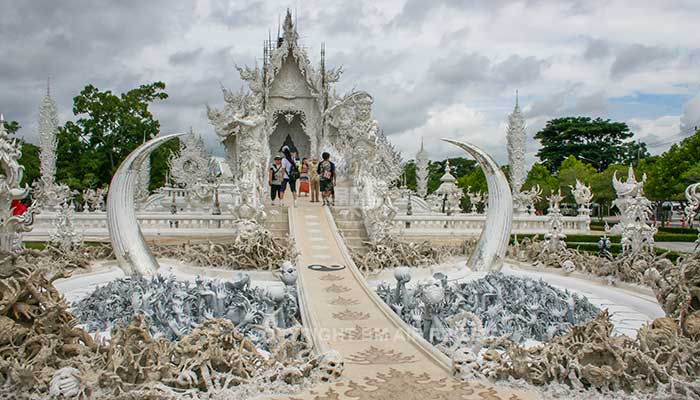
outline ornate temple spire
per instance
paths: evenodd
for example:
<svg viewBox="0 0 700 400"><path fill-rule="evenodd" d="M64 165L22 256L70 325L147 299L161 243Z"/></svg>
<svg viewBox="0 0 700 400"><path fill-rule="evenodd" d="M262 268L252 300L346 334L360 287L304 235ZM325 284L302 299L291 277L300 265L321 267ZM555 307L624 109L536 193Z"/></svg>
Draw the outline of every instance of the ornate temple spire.
<svg viewBox="0 0 700 400"><path fill-rule="evenodd" d="M296 44L298 37L298 33L297 33L295 25L292 20L292 14L290 9L287 9L287 11L283 25L283 40L288 44L286 45Z"/></svg>
<svg viewBox="0 0 700 400"><path fill-rule="evenodd" d="M38 126L40 141L40 168L41 176L45 178L48 182L53 182L55 176L56 164L56 155L58 119L56 105L50 94L50 79L47 79L47 87L46 94L41 103L39 109Z"/></svg>
<svg viewBox="0 0 700 400"><path fill-rule="evenodd" d="M428 155L424 148L423 138L421 138L421 144L419 152L416 155L416 172L417 192L419 196L424 198L427 194L428 172L428 166L429 162Z"/></svg>
<svg viewBox="0 0 700 400"><path fill-rule="evenodd" d="M526 136L525 125L525 121L519 106L518 92L516 90L516 100L514 109L508 118L507 137L508 159L511 170L511 188L514 195L519 193L526 178L527 172L525 168Z"/></svg>

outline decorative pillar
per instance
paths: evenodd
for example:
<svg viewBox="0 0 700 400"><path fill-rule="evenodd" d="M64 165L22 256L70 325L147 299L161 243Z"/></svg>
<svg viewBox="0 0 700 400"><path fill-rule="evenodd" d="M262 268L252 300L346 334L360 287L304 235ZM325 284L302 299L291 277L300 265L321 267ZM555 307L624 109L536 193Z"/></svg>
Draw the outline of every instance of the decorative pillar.
<svg viewBox="0 0 700 400"><path fill-rule="evenodd" d="M63 203L69 200L72 195L69 188L65 185L59 185L55 183L56 161L56 156L58 120L56 105L50 94L50 87L48 83L46 95L39 106L38 131L40 139L40 178L33 183L33 196L43 210L58 211Z"/></svg>
<svg viewBox="0 0 700 400"><path fill-rule="evenodd" d="M525 167L526 140L525 121L519 106L518 94L516 90L516 102L513 112L508 116L507 139L508 160L510 167L510 183L514 201L514 206L516 213L523 215L527 213L527 203L520 192L526 178L527 174Z"/></svg>
<svg viewBox="0 0 700 400"><path fill-rule="evenodd" d="M416 156L416 172L417 192L420 197L424 199L427 195L428 175L428 169L429 161L427 153L424 148L423 140L421 138L421 146L419 151Z"/></svg>
<svg viewBox="0 0 700 400"><path fill-rule="evenodd" d="M40 141L40 171L42 178L45 178L47 182L53 183L55 179L56 165L56 156L58 120L56 105L50 94L50 87L47 82L47 92L41 103L39 110L38 125Z"/></svg>

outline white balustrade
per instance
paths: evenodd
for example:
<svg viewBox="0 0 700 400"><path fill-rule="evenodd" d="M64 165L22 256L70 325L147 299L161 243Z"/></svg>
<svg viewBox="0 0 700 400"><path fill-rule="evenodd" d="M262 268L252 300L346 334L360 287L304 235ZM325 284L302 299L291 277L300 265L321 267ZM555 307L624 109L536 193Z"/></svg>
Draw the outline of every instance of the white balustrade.
<svg viewBox="0 0 700 400"><path fill-rule="evenodd" d="M393 233L408 236L435 236L454 235L477 236L481 233L486 218L485 214L471 215L465 214L448 216L443 214L421 214L417 215L396 215L394 222ZM515 216L513 220L512 232L518 234L543 234L547 232L549 225L549 220L546 216ZM590 234L590 218L586 216L576 216L574 217L563 217L564 234Z"/></svg>
<svg viewBox="0 0 700 400"><path fill-rule="evenodd" d="M148 213L137 213L137 220L142 231L146 237L173 236L199 237L236 235L237 231L237 218L232 215L213 215L197 213L181 213L173 214L165 212L150 212ZM105 212L81 212L75 214L74 223L76 230L82 233L87 240L108 240L109 237ZM55 231L54 223L57 218L57 213L44 212L35 217L33 230L24 234L24 239L31 241L48 240L51 232Z"/></svg>

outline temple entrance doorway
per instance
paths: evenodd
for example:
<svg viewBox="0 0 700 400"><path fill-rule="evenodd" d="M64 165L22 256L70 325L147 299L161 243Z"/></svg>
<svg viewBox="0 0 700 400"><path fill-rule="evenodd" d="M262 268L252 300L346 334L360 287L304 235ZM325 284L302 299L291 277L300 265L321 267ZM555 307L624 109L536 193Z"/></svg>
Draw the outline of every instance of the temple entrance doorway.
<svg viewBox="0 0 700 400"><path fill-rule="evenodd" d="M304 130L304 122L302 118L302 114L298 112L285 112L276 114L274 128L273 132L269 139L270 147L270 151L273 156L281 152L283 146L288 146L292 152L296 152L299 159L311 156L311 144L309 138Z"/></svg>

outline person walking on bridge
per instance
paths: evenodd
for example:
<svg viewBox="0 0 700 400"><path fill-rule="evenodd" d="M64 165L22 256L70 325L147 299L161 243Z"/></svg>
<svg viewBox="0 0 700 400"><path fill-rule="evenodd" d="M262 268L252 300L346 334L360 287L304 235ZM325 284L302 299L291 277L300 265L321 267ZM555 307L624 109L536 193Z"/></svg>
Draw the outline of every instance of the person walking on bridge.
<svg viewBox="0 0 700 400"><path fill-rule="evenodd" d="M284 169L281 164L282 156L278 155L274 157L274 161L269 170L269 179L270 191L272 204L274 207L275 203L276 197L279 197L281 205L283 191L281 191L281 187L286 173Z"/></svg>
<svg viewBox="0 0 700 400"><path fill-rule="evenodd" d="M308 172L310 184L311 198L310 202L320 202L320 177L318 173L318 167L319 163L317 157L315 157L309 161L309 165Z"/></svg>
<svg viewBox="0 0 700 400"><path fill-rule="evenodd" d="M336 176L335 164L330 161L330 155L327 151L322 154L322 159L317 168L317 172L320 177L320 189L322 193L323 203L322 205L331 205L329 198L332 196L333 190L335 184Z"/></svg>
<svg viewBox="0 0 700 400"><path fill-rule="evenodd" d="M282 166L286 172L285 180L283 182L281 190L282 194L280 198L283 199L287 184L288 184L293 197L293 206L296 207L297 197L297 190L296 183L300 176L300 173L296 161L291 152L288 146L285 145L282 149L282 152L284 156L282 160Z"/></svg>

